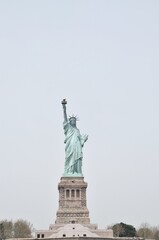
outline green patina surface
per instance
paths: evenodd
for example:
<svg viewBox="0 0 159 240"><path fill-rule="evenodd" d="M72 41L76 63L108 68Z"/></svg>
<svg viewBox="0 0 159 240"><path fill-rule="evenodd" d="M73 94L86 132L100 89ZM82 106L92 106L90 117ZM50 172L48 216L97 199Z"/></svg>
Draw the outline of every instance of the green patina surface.
<svg viewBox="0 0 159 240"><path fill-rule="evenodd" d="M64 144L65 142L65 157L64 174L63 176L75 177L75 176L79 177L83 176L82 171L82 165L83 153L82 149L84 145L88 138L88 135L81 135L79 130L76 126L76 122L77 118L74 116L73 116L68 119L67 116L66 109L66 105L67 103L65 99L62 102L63 109L64 115L64 121L63 125L65 137Z"/></svg>

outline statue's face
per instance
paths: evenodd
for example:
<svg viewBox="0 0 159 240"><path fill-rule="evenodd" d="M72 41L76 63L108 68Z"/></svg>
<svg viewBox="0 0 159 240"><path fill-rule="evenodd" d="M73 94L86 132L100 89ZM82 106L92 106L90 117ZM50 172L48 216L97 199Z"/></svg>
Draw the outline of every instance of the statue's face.
<svg viewBox="0 0 159 240"><path fill-rule="evenodd" d="M70 125L72 126L76 126L76 119L74 118L70 118Z"/></svg>

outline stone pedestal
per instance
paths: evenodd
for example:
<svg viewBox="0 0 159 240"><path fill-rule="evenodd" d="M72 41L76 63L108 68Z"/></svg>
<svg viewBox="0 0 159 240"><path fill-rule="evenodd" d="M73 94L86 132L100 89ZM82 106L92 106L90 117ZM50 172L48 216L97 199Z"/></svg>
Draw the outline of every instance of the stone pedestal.
<svg viewBox="0 0 159 240"><path fill-rule="evenodd" d="M86 194L87 184L88 183L84 182L84 177L62 177L60 183L58 184L59 196L59 206L58 210L56 214L56 219L55 224L67 224L72 223L77 224L90 224L89 213L88 209L87 208Z"/></svg>
<svg viewBox="0 0 159 240"><path fill-rule="evenodd" d="M87 204L86 195L87 184L84 180L84 177L79 177L62 177L58 185L59 195L59 206L56 215L56 219L55 224L51 224L49 227L49 230L39 230L35 232L36 239L42 238L51 239L60 239L60 240L64 238L73 239L85 238L86 237L90 239L97 239L101 240L101 238L106 240L110 240L113 236L113 231L104 229L102 230L98 228L97 224L90 224L89 212L87 208Z"/></svg>

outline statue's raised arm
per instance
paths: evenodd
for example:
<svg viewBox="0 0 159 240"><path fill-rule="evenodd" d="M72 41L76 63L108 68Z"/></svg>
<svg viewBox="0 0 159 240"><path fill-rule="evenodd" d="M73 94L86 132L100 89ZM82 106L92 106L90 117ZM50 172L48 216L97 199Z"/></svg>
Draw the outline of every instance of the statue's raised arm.
<svg viewBox="0 0 159 240"><path fill-rule="evenodd" d="M71 176L69 177L78 176L83 176L82 171L82 165L83 153L82 149L84 145L88 138L88 135L81 135L79 130L76 125L77 117L73 115L74 116L69 117L69 119L67 118L66 107L67 102L66 99L63 99L62 102L61 101L63 107L64 121L63 125L65 137L64 144L65 142L65 163L64 176Z"/></svg>
<svg viewBox="0 0 159 240"><path fill-rule="evenodd" d="M67 117L66 106L67 102L66 99L63 99L61 103L63 107L64 121L66 122L67 121Z"/></svg>

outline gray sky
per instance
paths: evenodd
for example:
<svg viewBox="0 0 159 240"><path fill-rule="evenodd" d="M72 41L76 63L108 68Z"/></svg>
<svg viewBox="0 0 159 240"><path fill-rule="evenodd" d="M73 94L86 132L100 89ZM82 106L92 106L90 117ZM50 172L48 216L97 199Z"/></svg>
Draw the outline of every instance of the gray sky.
<svg viewBox="0 0 159 240"><path fill-rule="evenodd" d="M83 173L88 184L87 197L87 202L92 223L98 223L100 228L120 221L137 226L146 221L152 225L159 225L159 107L159 0L153 0L102 0L59 1L43 0L0 0L0 6L0 164L1 168L0 179L0 219L13 219L22 218L32 222L35 228L47 229L50 223L54 223L58 206L58 194L57 185L63 173L64 163L64 136L62 126L63 119L61 103L62 98L68 98L68 114L77 114L80 120L78 126L81 132L89 134L89 140L84 146Z"/></svg>

